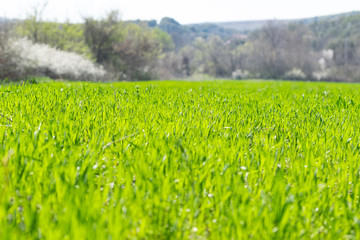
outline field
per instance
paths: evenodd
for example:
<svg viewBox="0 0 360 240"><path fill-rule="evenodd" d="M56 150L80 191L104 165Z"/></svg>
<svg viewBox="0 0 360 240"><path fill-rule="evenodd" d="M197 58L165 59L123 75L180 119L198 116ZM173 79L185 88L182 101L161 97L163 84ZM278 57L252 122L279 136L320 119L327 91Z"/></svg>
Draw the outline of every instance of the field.
<svg viewBox="0 0 360 240"><path fill-rule="evenodd" d="M359 209L360 181L360 85L290 82L241 81L179 82L154 82L102 84L80 83L53 83L10 85L0 87L0 239L262 239L360 239L360 213Z"/></svg>

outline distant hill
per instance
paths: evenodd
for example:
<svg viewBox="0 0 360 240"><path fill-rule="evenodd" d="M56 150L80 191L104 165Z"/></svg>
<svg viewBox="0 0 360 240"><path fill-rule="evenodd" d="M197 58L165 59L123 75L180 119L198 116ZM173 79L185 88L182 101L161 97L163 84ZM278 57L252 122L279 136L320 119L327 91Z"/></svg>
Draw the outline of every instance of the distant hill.
<svg viewBox="0 0 360 240"><path fill-rule="evenodd" d="M149 20L151 21L143 20L131 20L126 22L134 23L142 26L146 26L150 28L154 28L157 27L171 36L175 44L177 51L184 46L193 42L196 38L200 37L204 39L207 39L212 36L218 36L224 39L229 39L235 35L239 33L237 30L226 28L213 23L193 24L186 25L182 25L174 19L169 17L164 17L158 24L156 20Z"/></svg>
<svg viewBox="0 0 360 240"><path fill-rule="evenodd" d="M279 24L302 23L309 26L311 29L315 30L314 24L320 23L317 31L320 31L331 39L335 37L326 31L333 31L333 29L328 26L330 24L338 26L338 31L342 31L343 27L337 25L341 24L349 18L360 16L360 12L354 10L353 12L324 16L300 19L276 20L242 21L211 23L203 23L182 25L172 18L167 17L163 18L158 24L155 20L147 21L137 20L129 22L147 26L151 28L157 27L171 35L177 50L181 49L184 46L192 43L196 38L200 37L206 39L210 38L212 36L218 36L225 40L236 39L245 40L248 34L250 34L254 31L260 29L270 21L274 21ZM328 39L322 39L322 48L325 42L328 43ZM317 39L321 38L317 35Z"/></svg>
<svg viewBox="0 0 360 240"><path fill-rule="evenodd" d="M206 39L212 36L218 36L224 39L228 39L235 35L238 31L237 30L229 29L211 23L199 24L186 25L182 25L175 20L171 18L166 17L161 20L157 27L171 35L175 44L177 49L179 49L184 46L192 42L199 37Z"/></svg>
<svg viewBox="0 0 360 240"><path fill-rule="evenodd" d="M352 11L354 12L350 12L332 15L316 17L311 18L297 19L279 20L275 19L248 21L242 21L224 22L212 23L217 25L226 29L230 29L238 31L242 33L247 33L261 28L265 25L270 21L274 21L280 24L299 23L310 24L320 20L329 20L329 21L338 19L342 17L348 17L346 16L356 15L360 14L360 12L358 11ZM208 23L203 23L206 24Z"/></svg>
<svg viewBox="0 0 360 240"><path fill-rule="evenodd" d="M287 24L291 22L291 20L259 20L255 21L246 21L226 22L214 23L217 25L226 29L231 29L244 33L252 32L253 31L261 28L265 25L270 21L274 21L281 24Z"/></svg>

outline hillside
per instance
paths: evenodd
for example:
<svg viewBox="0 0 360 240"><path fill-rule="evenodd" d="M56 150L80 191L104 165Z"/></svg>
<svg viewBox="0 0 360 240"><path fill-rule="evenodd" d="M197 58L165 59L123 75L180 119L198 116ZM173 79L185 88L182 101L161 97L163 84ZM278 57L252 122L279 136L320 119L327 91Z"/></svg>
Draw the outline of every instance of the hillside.
<svg viewBox="0 0 360 240"><path fill-rule="evenodd" d="M247 33L261 28L266 25L269 21L273 21L279 24L299 23L310 24L320 20L326 20L330 21L332 20L336 20L340 18L360 14L360 12L356 11L351 12L332 15L316 17L299 19L294 19L280 20L276 19L271 20L271 19L266 20L244 21L223 22L213 23L218 26L226 29L230 29L238 31L243 33Z"/></svg>
<svg viewBox="0 0 360 240"><path fill-rule="evenodd" d="M321 37L325 34L329 38L336 38L342 34L338 32L344 31L344 27L340 27L335 29L331 29L331 25L342 25L343 22L350 18L357 19L357 16L360 16L360 12L355 11L351 12L332 15L300 19L274 20L242 21L227 22L190 24L182 25L173 18L165 17L158 24L155 20L149 21L136 20L131 22L142 25L146 25L151 28L157 27L171 35L177 50L181 49L184 46L193 42L196 38L200 37L206 40L213 36L218 36L225 40L233 39L234 35L243 39L248 35L255 31L260 29L271 21L276 23L276 25L286 25L292 23L303 24L308 26L313 30L315 30L321 26L319 30L322 32ZM315 34L317 39L321 36L315 33ZM316 23L320 26L315 27Z"/></svg>

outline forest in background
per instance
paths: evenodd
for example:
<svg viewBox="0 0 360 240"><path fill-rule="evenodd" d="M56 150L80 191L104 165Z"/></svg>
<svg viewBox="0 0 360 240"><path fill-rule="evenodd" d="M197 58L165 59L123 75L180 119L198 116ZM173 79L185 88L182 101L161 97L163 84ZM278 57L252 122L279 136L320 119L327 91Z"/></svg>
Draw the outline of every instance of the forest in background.
<svg viewBox="0 0 360 240"><path fill-rule="evenodd" d="M102 19L85 18L83 23L79 24L43 21L39 12L35 12L26 19L21 21L0 19L0 78L10 81L21 80L34 76L44 76L56 79L95 81L132 81L158 79L195 79L222 78L245 79L254 78L323 81L340 81L353 82L360 81L360 14L356 12L332 16L295 21L270 21L258 23L251 29L240 29L236 23L214 23L182 25L172 18L163 18L159 23L155 21L122 21L115 10Z"/></svg>

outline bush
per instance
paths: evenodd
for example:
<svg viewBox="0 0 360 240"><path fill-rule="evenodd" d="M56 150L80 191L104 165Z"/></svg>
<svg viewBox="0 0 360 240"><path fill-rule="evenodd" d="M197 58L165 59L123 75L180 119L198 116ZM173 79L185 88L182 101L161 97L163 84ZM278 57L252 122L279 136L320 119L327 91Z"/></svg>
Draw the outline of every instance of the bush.
<svg viewBox="0 0 360 240"><path fill-rule="evenodd" d="M12 50L10 47L10 40L9 42L10 36L11 28L6 22L4 23L0 23L0 80L4 80L6 79L10 81L17 80L26 76L28 73L25 68L22 68L19 63L20 61L20 57L17 53L17 52Z"/></svg>
<svg viewBox="0 0 360 240"><path fill-rule="evenodd" d="M239 80L244 79L246 79L250 77L250 73L246 70L238 69L232 73L232 78L235 79Z"/></svg>
<svg viewBox="0 0 360 240"><path fill-rule="evenodd" d="M306 79L306 75L302 70L297 68L293 68L293 69L285 73L284 77L286 78L284 79L293 80L304 80Z"/></svg>
<svg viewBox="0 0 360 240"><path fill-rule="evenodd" d="M19 79L23 77L25 75L23 69L19 66L18 61L19 63L19 56L18 56L13 52L8 49L6 45L4 45L0 47L0 80L8 79L10 81Z"/></svg>
<svg viewBox="0 0 360 240"><path fill-rule="evenodd" d="M60 78L72 80L100 80L105 78L106 73L101 66L99 66L93 63L85 57L75 53L62 51L43 44L35 44L26 39L18 39L10 43L10 50L20 56L19 63L22 69L31 69L34 75L47 76L55 79Z"/></svg>

